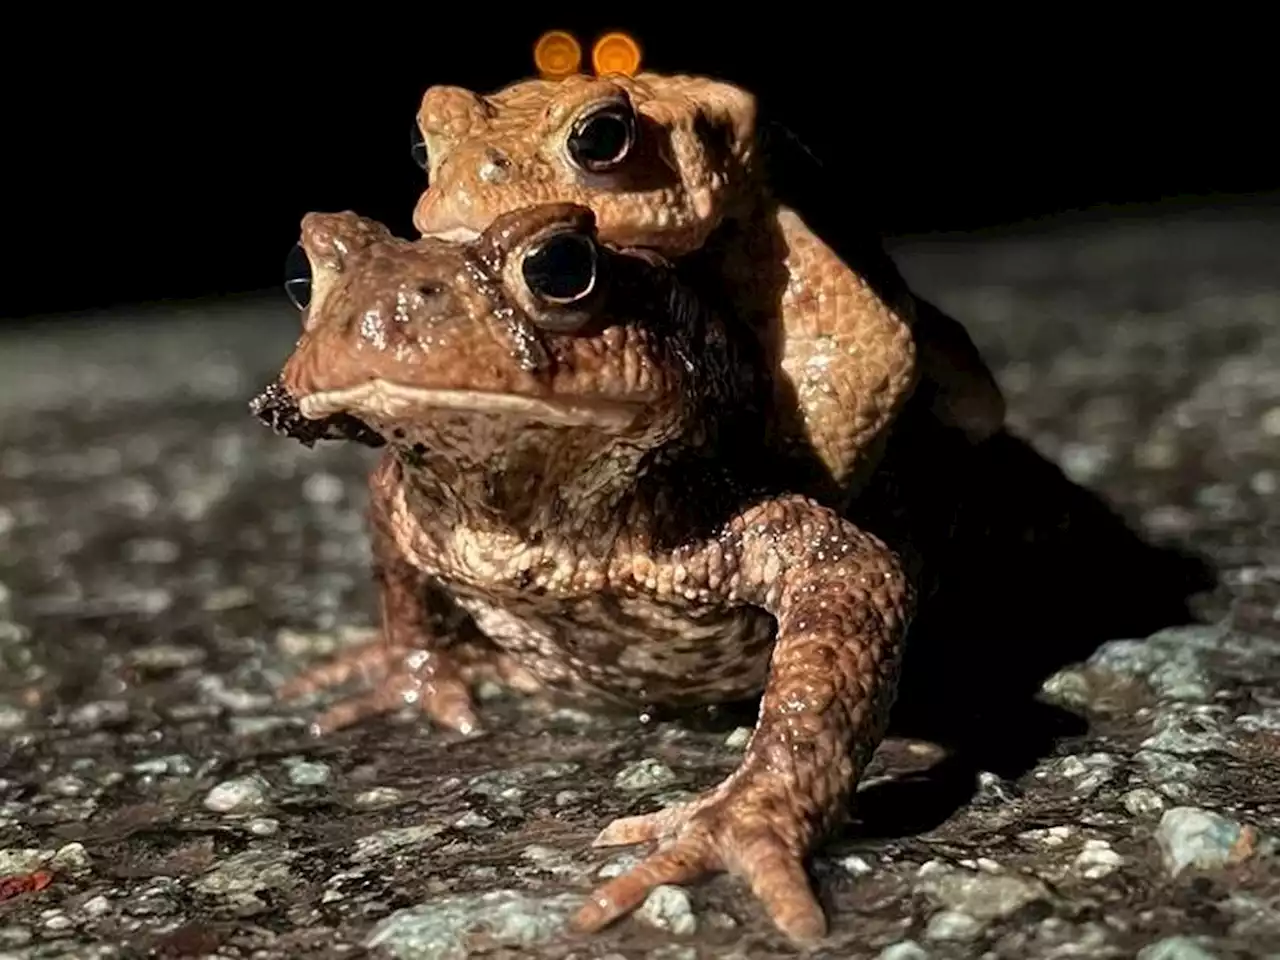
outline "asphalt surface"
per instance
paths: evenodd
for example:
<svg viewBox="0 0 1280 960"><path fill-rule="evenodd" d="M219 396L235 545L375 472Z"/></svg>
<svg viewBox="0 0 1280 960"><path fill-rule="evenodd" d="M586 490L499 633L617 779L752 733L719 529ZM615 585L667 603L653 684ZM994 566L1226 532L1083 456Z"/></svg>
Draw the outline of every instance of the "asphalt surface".
<svg viewBox="0 0 1280 960"><path fill-rule="evenodd" d="M271 691L303 666L366 636L374 621L362 507L369 452L330 444L308 451L253 422L245 405L287 356L298 322L282 293L17 324L0 333L0 957L341 957L372 950L396 957L769 957L794 955L731 878L661 891L639 915L594 938L566 935L560 921L628 852L591 850L590 840L605 822L718 782L737 762L742 714L653 721L541 709L501 696L484 704L492 733L473 742L440 734L415 716L372 721L315 743L305 735L315 704L280 705ZM819 854L812 869L833 924L819 957L1280 957L1280 396L1280 214L1273 207L1042 227L1001 236L917 239L894 249L913 286L967 323L1008 393L1017 456L1057 464L1085 497L1110 506L1112 531L1061 564L1092 571L1062 606L1023 601L1014 629L972 620L915 653L897 727L860 792L855 821ZM1211 581L1193 592L1188 556L1207 563ZM1038 488L1011 482L1005 497L1035 502ZM1191 592L1183 617L1170 601Z"/></svg>

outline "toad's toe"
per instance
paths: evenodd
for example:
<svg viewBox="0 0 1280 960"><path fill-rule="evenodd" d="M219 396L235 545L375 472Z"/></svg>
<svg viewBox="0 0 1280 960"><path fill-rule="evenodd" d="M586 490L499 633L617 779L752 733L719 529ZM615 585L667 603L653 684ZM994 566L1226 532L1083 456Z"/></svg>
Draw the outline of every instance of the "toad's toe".
<svg viewBox="0 0 1280 960"><path fill-rule="evenodd" d="M638 907L656 885L688 883L721 870L744 878L774 924L796 943L809 943L826 935L826 917L813 892L800 855L783 839L784 835L761 823L758 813L750 804L736 803L732 790L718 797L715 791L694 802L641 817L622 818L609 825L595 842L597 846L636 842L675 834L656 851L631 870L596 889L573 920L576 930L595 932Z"/></svg>
<svg viewBox="0 0 1280 960"><path fill-rule="evenodd" d="M326 735L371 717L415 705L436 724L467 736L481 731L468 685L445 654L434 651L410 650L374 643L351 651L296 678L282 688L281 696L287 699L339 685L357 676L374 685L369 692L344 699L322 713L310 726L314 735Z"/></svg>

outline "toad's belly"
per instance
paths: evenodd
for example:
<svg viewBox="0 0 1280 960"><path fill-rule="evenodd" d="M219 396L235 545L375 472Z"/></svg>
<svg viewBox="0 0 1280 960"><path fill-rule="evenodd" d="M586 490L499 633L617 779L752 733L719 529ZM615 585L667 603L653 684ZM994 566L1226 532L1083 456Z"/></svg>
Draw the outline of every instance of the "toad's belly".
<svg viewBox="0 0 1280 960"><path fill-rule="evenodd" d="M729 610L676 608L649 600L602 594L570 601L522 601L498 603L482 597L455 594L455 601L471 615L477 627L498 647L550 689L560 693L601 699L628 706L698 705L744 698L757 694L764 688L775 632L775 619L761 611L746 607Z"/></svg>

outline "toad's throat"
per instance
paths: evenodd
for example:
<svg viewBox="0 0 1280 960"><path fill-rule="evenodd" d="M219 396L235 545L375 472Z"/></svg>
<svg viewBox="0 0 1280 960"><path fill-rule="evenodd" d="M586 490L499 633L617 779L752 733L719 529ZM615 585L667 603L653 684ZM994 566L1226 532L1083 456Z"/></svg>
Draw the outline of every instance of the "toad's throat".
<svg viewBox="0 0 1280 960"><path fill-rule="evenodd" d="M374 379L352 387L314 392L300 398L297 406L304 417L315 421L341 412L378 419L399 420L433 410L450 410L481 414L501 414L557 426L590 426L618 430L630 427L644 407L644 401L586 397L567 399L538 398L515 394L459 389L433 389L409 386L381 379Z"/></svg>

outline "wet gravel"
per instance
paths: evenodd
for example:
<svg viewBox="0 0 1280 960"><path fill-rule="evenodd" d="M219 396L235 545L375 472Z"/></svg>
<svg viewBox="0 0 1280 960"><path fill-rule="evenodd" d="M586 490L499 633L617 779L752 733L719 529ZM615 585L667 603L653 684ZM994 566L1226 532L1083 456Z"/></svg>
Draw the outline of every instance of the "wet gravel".
<svg viewBox="0 0 1280 960"><path fill-rule="evenodd" d="M305 735L314 704L279 705L271 691L301 667L366 637L373 624L361 477L373 454L326 443L309 451L252 421L245 405L289 351L297 322L281 294L26 325L0 333L0 957L464 957L690 958L793 956L732 879L658 890L637 916L594 938L566 935L561 922L596 880L625 868L637 851L593 850L589 841L612 816L648 810L716 782L732 769L745 741L742 715L675 720L609 717L488 695L489 734L473 741L439 733L414 716L373 721L316 743ZM1057 663L1043 658L1041 624L1026 625L1022 648L1049 665L1036 679L1036 710L1058 717L1015 761L1022 723L983 727L978 759L959 767L904 719L862 787L857 819L817 857L812 870L832 918L831 937L812 957L1135 957L1145 960L1280 956L1280 273L1280 214L1260 212L1186 215L978 239L915 241L896 251L914 285L966 321L1007 388L1014 431L1154 543L1196 551L1211 563L1217 584L1195 599L1189 623L1114 639ZM954 657L982 656L980 628L949 638ZM981 713L1000 684L960 692Z"/></svg>

